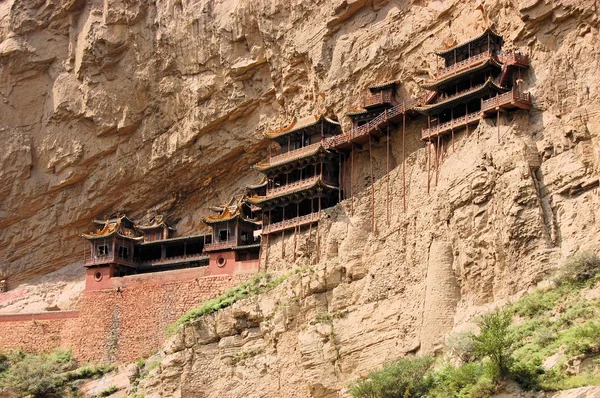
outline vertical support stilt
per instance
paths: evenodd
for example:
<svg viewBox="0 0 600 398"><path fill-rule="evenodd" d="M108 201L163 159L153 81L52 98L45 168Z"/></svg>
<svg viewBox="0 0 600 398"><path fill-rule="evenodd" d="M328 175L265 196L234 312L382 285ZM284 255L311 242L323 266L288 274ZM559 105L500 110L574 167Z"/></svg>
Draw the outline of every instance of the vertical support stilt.
<svg viewBox="0 0 600 398"><path fill-rule="evenodd" d="M452 147L453 153L455 152L454 139L453 120L454 122L453 112L453 108L451 108L451 124L452 126L451 131L451 135ZM465 121L466 119L466 114L465 116Z"/></svg>
<svg viewBox="0 0 600 398"><path fill-rule="evenodd" d="M284 259L285 257L285 240L284 242L285 236L285 230L282 230L281 241L281 258Z"/></svg>
<svg viewBox="0 0 600 398"><path fill-rule="evenodd" d="M440 137L438 134L437 141L437 142L435 150L435 168L436 170L435 183L436 188L438 185L439 165L439 159L440 141Z"/></svg>
<svg viewBox="0 0 600 398"><path fill-rule="evenodd" d="M353 180L354 160L354 145L355 144L351 143L351 157L350 178L350 182L349 180L350 186L350 190L351 210L351 216L355 215L354 214L354 208L353 187Z"/></svg>
<svg viewBox="0 0 600 398"><path fill-rule="evenodd" d="M427 149L428 147L427 160L428 173L427 188L427 192L429 195L430 191L430 184L431 176L430 178L431 160L431 123L430 116L428 116L428 133L429 131L428 138L428 144Z"/></svg>
<svg viewBox="0 0 600 398"><path fill-rule="evenodd" d="M386 196L386 208L387 226L391 225L390 224L390 192L389 177L390 169L389 165L390 151L390 145L389 122L387 128L387 134L386 132L387 137L386 160Z"/></svg>
<svg viewBox="0 0 600 398"><path fill-rule="evenodd" d="M342 185L343 180L342 179L342 156L340 152L338 155L338 202L342 202L342 191L343 183Z"/></svg>
<svg viewBox="0 0 600 398"><path fill-rule="evenodd" d="M468 114L468 104L465 104L465 119L467 123L466 122L466 127L467 137L469 137L470 136L469 131Z"/></svg>
<svg viewBox="0 0 600 398"><path fill-rule="evenodd" d="M497 114L497 138L499 144L500 142L500 132L499 117L500 111L498 107Z"/></svg>
<svg viewBox="0 0 600 398"><path fill-rule="evenodd" d="M296 225L294 229L293 252L293 262L295 263L297 255L296 251L297 247L297 230L300 228L297 226Z"/></svg>
<svg viewBox="0 0 600 398"><path fill-rule="evenodd" d="M345 199L348 197L347 194L347 185L346 181L347 175L347 169L346 171L347 165L347 159L344 153L342 161L342 166L343 170L342 171L343 179L343 183L341 184L343 192L342 193L342 198Z"/></svg>
<svg viewBox="0 0 600 398"><path fill-rule="evenodd" d="M375 214L374 203L375 199L374 192L374 181L373 172L372 149L372 138L370 134L369 135L369 151L370 169L371 191L371 232L374 233L375 231Z"/></svg>
<svg viewBox="0 0 600 398"><path fill-rule="evenodd" d="M406 113L404 108L403 118L402 133L402 159L403 163L402 168L403 192L403 210L405 214L406 212L406 172L405 167L406 169L405 148L405 121Z"/></svg>

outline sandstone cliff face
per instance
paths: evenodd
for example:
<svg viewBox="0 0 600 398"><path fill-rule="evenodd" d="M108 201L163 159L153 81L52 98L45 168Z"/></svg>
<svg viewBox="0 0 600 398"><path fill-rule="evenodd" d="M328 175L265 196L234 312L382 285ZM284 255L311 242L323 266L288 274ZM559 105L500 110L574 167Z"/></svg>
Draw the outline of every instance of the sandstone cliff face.
<svg viewBox="0 0 600 398"><path fill-rule="evenodd" d="M464 41L483 29L489 18L509 47L531 52L531 69L523 79L536 104L531 113L518 112L482 121L475 131L457 133L454 144L445 141L438 171L426 165L431 156L418 138L424 120L408 120L404 160L400 130L392 131L390 173L386 173L386 141L374 144L375 233L371 233L371 193L368 151L355 152L354 198L326 211L318 230L299 237L296 265L311 264L320 250L316 271L287 283L268 297L239 305L187 329L166 351L166 359L146 385L148 395L246 396L341 397L346 384L381 363L409 352L435 350L444 334L487 306L498 303L542 280L562 256L600 244L598 178L600 147L598 11L596 1L482 1L483 13L472 3L456 1L198 1L130 2L126 0L29 2L0 1L0 121L5 150L0 153L0 265L8 270L10 284L78 260L83 246L75 234L88 226L89 219L122 210L139 217L148 209L181 216L180 233L201 228L199 218L208 204L222 201L259 177L248 167L266 153L261 132L289 122L292 117L318 111L342 118L370 82L400 80L399 96L406 98L419 92L418 84L436 71L438 64L432 51L448 43ZM266 269L273 271L291 268L293 242L289 236L271 241ZM406 192L401 187L405 164Z"/></svg>

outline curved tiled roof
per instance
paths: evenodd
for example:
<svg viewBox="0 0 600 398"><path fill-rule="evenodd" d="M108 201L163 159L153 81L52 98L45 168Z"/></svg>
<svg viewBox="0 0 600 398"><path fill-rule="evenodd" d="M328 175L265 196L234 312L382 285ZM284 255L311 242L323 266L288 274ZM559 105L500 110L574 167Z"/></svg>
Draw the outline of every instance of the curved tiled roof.
<svg viewBox="0 0 600 398"><path fill-rule="evenodd" d="M310 115L305 117L298 120L294 120L291 124L285 127L269 132L264 133L265 136L269 138L275 138L283 136L305 128L313 126L317 124L322 121L326 122L333 125L339 125L339 123L333 120L323 116L315 115Z"/></svg>
<svg viewBox="0 0 600 398"><path fill-rule="evenodd" d="M439 86L443 84L464 76L464 75L479 71L485 69L489 65L493 65L499 67L503 65L491 56L490 57L482 61L482 63L478 65L463 69L456 73L451 74L441 79L437 80L437 79L421 84L421 88L422 87L426 89L431 89Z"/></svg>
<svg viewBox="0 0 600 398"><path fill-rule="evenodd" d="M491 28L487 28L483 33L464 42L454 45L453 46L449 48L436 51L434 53L440 56L443 56L459 48L474 42L486 36L488 33L498 38L502 39L502 36L501 36L493 30Z"/></svg>
<svg viewBox="0 0 600 398"><path fill-rule="evenodd" d="M142 240L143 236L136 235L134 231L130 229L126 229L122 228L123 220L127 217L124 216L105 221L102 229L98 229L94 232L86 233L82 233L81 236L89 240L102 239L106 238L111 237L115 234L120 237L135 240ZM130 222L132 220L126 219ZM99 220L94 220L95 222Z"/></svg>
<svg viewBox="0 0 600 398"><path fill-rule="evenodd" d="M380 90L386 88L395 86L396 82L394 81L390 81L382 83L373 85L368 87L369 90L372 91Z"/></svg>
<svg viewBox="0 0 600 398"><path fill-rule="evenodd" d="M492 88L500 92L505 92L507 89L497 85L490 77L485 83L478 87L450 97L442 101L424 106L413 108L417 111L425 114L429 111L452 103L471 96L479 94L483 92L488 89Z"/></svg>
<svg viewBox="0 0 600 398"><path fill-rule="evenodd" d="M314 181L314 183L308 186L301 186L294 190L290 191L285 191L275 195L270 196L250 197L246 198L246 202L256 205L258 205L274 199L290 195L299 192L317 187L332 189L339 189L338 187L328 184L319 178Z"/></svg>
<svg viewBox="0 0 600 398"><path fill-rule="evenodd" d="M282 165L291 161L301 159L315 155L321 152L329 152L323 145L315 146L315 149L311 151L300 153L296 156L281 158L281 160L273 162L261 162L256 164L252 166L255 170L260 171L265 171L278 166Z"/></svg>

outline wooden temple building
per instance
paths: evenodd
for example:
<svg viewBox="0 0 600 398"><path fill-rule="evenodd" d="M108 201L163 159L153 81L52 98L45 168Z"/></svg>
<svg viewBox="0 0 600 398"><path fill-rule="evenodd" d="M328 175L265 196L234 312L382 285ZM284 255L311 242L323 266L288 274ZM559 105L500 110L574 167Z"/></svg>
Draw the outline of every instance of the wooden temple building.
<svg viewBox="0 0 600 398"><path fill-rule="evenodd" d="M532 103L530 94L523 92L521 76L521 70L529 67L529 58L516 52L502 52L503 38L490 29L488 29L480 35L468 41L435 53L444 60L444 68L439 71L433 79L424 83L422 87L432 92L425 104L414 109L427 116L427 127L422 130L421 139L429 142L442 136L453 135L455 130L469 127L478 123L480 119L513 109L531 109Z"/></svg>
<svg viewBox="0 0 600 398"><path fill-rule="evenodd" d="M172 236L175 229L167 224L162 216L157 216L144 223L137 224L124 215L102 220L93 220L97 227L96 231L80 235L89 242L89 248L84 251L84 267L86 267L86 286L88 290L106 288L109 278L149 272L204 266L208 264L209 257L204 251L205 245L211 242L212 235L208 234L179 237Z"/></svg>
<svg viewBox="0 0 600 398"><path fill-rule="evenodd" d="M275 155L271 154L268 160L254 165L255 169L263 173L265 177L261 183L253 186L248 186L246 202L262 212L262 235L268 235L309 225L318 221L321 209L333 206L339 202L342 193L340 184L341 156L328 145L328 140L339 135L341 131L339 123L322 116L312 115L301 119L284 128L265 134L268 138L274 141L280 148L280 153Z"/></svg>
<svg viewBox="0 0 600 398"><path fill-rule="evenodd" d="M210 207L216 214L210 217L203 217L202 221L212 228L211 243L207 244L204 249L209 256L209 271L211 275L245 273L258 271L260 244L260 233L261 224L260 220L254 218L250 206L241 199L232 199L229 203L223 206Z"/></svg>
<svg viewBox="0 0 600 398"><path fill-rule="evenodd" d="M386 137L387 219L390 223L390 129L402 129L402 159L405 159L405 135L407 115L414 119L423 115L428 118L419 138L427 143L429 169L431 149L435 150L435 167L438 167L440 142L451 135L453 144L455 131L476 125L482 118L496 116L499 125L499 113L517 109L532 109L531 95L523 90L522 72L529 67L529 58L517 52L503 52L503 38L489 28L475 38L435 53L443 60L444 66L432 79L421 85L429 92L417 98L400 101L396 98L396 82L389 82L370 86L358 109L346 114L353 121L350 131L342 132L338 122L323 116L313 115L296 120L288 126L265 134L272 142L268 159L253 166L265 176L259 184L247 186L246 195L223 206L211 208L216 214L202 219L213 231L209 234L185 237L173 237L174 229L161 217L155 217L151 222L136 224L125 216L95 222L98 226L97 232L82 235L91 243L84 260L89 284L100 283L103 278L156 270L207 265L211 275L253 272L258 270L262 236L268 250L270 236L293 230L295 235L303 227L310 228L319 221L321 210L333 206L346 197L353 198L354 150L369 150L372 218L371 229L375 233L375 195L373 169L372 143ZM405 169L402 165L403 195L406 195ZM353 215L353 199L349 204Z"/></svg>

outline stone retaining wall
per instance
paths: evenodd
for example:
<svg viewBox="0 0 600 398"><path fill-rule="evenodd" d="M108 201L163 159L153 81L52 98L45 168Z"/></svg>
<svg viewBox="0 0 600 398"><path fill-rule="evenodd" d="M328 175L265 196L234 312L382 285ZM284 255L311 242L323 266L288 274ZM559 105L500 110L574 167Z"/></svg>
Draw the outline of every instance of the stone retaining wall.
<svg viewBox="0 0 600 398"><path fill-rule="evenodd" d="M55 348L72 348L76 359L85 362L127 362L148 356L161 345L165 338L165 328L186 312L210 298L215 297L249 277L245 275L205 276L205 270L198 268L116 278L111 278L111 288L84 292L76 311L62 311L27 314L6 314L0 316L0 351L20 348L28 352L48 352Z"/></svg>

